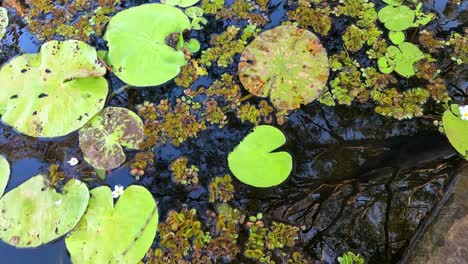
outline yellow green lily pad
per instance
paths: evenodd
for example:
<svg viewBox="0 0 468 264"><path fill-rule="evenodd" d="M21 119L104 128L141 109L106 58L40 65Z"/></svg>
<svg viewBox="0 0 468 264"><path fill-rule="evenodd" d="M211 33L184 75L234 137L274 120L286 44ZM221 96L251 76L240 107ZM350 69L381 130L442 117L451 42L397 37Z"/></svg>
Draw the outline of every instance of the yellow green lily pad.
<svg viewBox="0 0 468 264"><path fill-rule="evenodd" d="M8 161L2 156L0 154L0 197L2 196L5 189L7 185L9 178L10 173L10 169Z"/></svg>
<svg viewBox="0 0 468 264"><path fill-rule="evenodd" d="M68 249L73 263L104 263L108 264L119 263L137 263L142 259L149 248L152 244L157 231L158 221L158 213L157 206L151 194L143 186L130 186L123 193L114 207L112 192L109 187L103 186L91 190L91 198L85 214L82 219L76 227L65 240Z"/></svg>
<svg viewBox="0 0 468 264"><path fill-rule="evenodd" d="M45 175L38 175L30 179L11 191L5 194L0 200L0 239L9 244L20 248L29 247L36 247L54 240L69 232L79 221L84 213L88 204L89 198L89 194L88 189L85 184L77 180L73 179L68 182L59 194L54 188L49 187Z"/></svg>
<svg viewBox="0 0 468 264"><path fill-rule="evenodd" d="M3 121L20 132L33 137L57 137L66 135L78 129L88 122L91 118L103 108L108 92L108 83L102 76L106 73L106 69L99 63L95 49L83 42L74 40L69 40L64 42L52 41L45 43L38 54L25 54L14 58L0 69L0 81L2 88L0 95L0 114Z"/></svg>

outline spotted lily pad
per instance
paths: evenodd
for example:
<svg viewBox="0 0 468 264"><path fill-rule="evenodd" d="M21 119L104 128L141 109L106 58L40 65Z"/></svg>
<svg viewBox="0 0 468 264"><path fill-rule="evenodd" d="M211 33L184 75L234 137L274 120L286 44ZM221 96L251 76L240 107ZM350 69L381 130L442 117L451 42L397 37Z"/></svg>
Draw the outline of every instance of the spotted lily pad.
<svg viewBox="0 0 468 264"><path fill-rule="evenodd" d="M70 40L62 42L51 41L44 44L38 54L25 54L14 58L0 69L0 81L2 88L0 95L0 113L2 120L24 134L35 137L56 137L65 135L78 129L84 125L98 112L103 108L108 91L108 83L102 76L106 73L106 69L98 62L96 50L85 43L74 40Z"/></svg>
<svg viewBox="0 0 468 264"><path fill-rule="evenodd" d="M452 104L449 109L445 111L442 120L445 133L451 144L465 159L468 159L468 120L464 120L462 119L458 104ZM467 119L468 119L468 112L463 114L465 114Z"/></svg>
<svg viewBox="0 0 468 264"><path fill-rule="evenodd" d="M184 43L179 43L182 38L183 31L190 28L190 22L187 16L179 9L168 5L160 4L145 4L139 6L130 8L115 15L110 21L104 38L108 41L109 51L107 60L117 76L125 82L131 85L138 86L150 86L159 85L168 81L177 76L180 71L180 67L186 64L184 54L180 49Z"/></svg>
<svg viewBox="0 0 468 264"><path fill-rule="evenodd" d="M257 127L248 135L242 141L229 155L228 160L229 167L232 172L241 182L257 187L269 187L277 185L287 179L292 169L292 158L290 154L286 152L271 152L283 145L286 141L284 134L278 129L272 126L264 125Z"/></svg>
<svg viewBox="0 0 468 264"><path fill-rule="evenodd" d="M133 149L139 149L139 145L142 141L144 137L142 120L134 113L127 109L119 107L106 107L100 114L96 116L86 125L79 131L79 141L80 147L83 152L85 160L95 168L108 170L119 167L125 160L126 156L121 146Z"/></svg>
<svg viewBox="0 0 468 264"><path fill-rule="evenodd" d="M2 39L6 32L6 28L8 25L9 21L8 16L7 9L0 7L0 39Z"/></svg>
<svg viewBox="0 0 468 264"><path fill-rule="evenodd" d="M36 247L56 239L70 231L80 220L86 209L89 199L89 193L85 184L77 180L73 179L68 182L59 194L55 189L49 187L44 175L38 175L30 179L6 194L0 201L0 239L11 245L18 247Z"/></svg>
<svg viewBox="0 0 468 264"><path fill-rule="evenodd" d="M67 248L71 255L72 263L137 263L142 259L152 243L157 230L158 220L158 215L157 206L151 194L144 187L138 186L129 186L120 197L114 208L113 203L112 192L108 187L104 186L91 190L91 197L87 211L80 222L65 240Z"/></svg>
<svg viewBox="0 0 468 264"><path fill-rule="evenodd" d="M262 97L268 97L269 95L274 106L280 109L294 109L299 108L301 104L307 104L315 100L321 93L326 84L329 74L329 69L327 53L316 35L309 31L298 28L292 25L283 25L273 29L263 32L246 47L241 56L240 62L238 67L239 71L240 80L245 88L254 95Z"/></svg>
<svg viewBox="0 0 468 264"><path fill-rule="evenodd" d="M10 168L8 162L4 157L0 155L0 197L2 196L5 189L7 185L9 178L10 172Z"/></svg>

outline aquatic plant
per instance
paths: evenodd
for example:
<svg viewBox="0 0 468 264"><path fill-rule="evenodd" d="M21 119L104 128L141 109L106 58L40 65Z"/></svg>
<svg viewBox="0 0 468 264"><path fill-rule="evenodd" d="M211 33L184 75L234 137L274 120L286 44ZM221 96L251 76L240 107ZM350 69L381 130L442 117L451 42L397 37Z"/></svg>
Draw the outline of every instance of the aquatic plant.
<svg viewBox="0 0 468 264"><path fill-rule="evenodd" d="M166 221L159 224L159 228L160 248L156 249L158 255L167 257L165 263L178 263L183 260L192 252L199 252L205 245L208 242L203 231L201 222L197 220L195 209L188 210L188 208L183 208L179 213L173 210L169 211Z"/></svg>
<svg viewBox="0 0 468 264"><path fill-rule="evenodd" d="M266 245L269 250L273 250L279 248L284 248L285 246L290 247L294 247L298 239L298 234L299 228L294 226L288 225L281 223L273 222L271 226L270 225L270 230L266 236Z"/></svg>
<svg viewBox="0 0 468 264"><path fill-rule="evenodd" d="M338 262L341 264L364 264L365 262L365 261L358 253L357 255L352 252L347 252L342 255L343 256L338 257Z"/></svg>
<svg viewBox="0 0 468 264"><path fill-rule="evenodd" d="M209 201L213 203L213 202L217 201L226 203L227 202L231 200L234 196L234 186L232 182L231 176L228 174L224 175L226 176L220 177L216 177L209 185Z"/></svg>
<svg viewBox="0 0 468 264"><path fill-rule="evenodd" d="M66 179L66 176L64 172L59 170L59 165L57 164L53 164L49 166L49 174L48 178L50 183L49 182L50 187L54 188L58 188L62 182Z"/></svg>
<svg viewBox="0 0 468 264"><path fill-rule="evenodd" d="M464 35L457 33L453 33L449 40L447 42L448 46L449 45L453 48L453 52L451 54L451 59L460 65L468 62L468 38L465 33L465 35Z"/></svg>
<svg viewBox="0 0 468 264"><path fill-rule="evenodd" d="M420 45L430 52L431 53L436 53L438 52L445 47L445 44L443 40L435 37L435 32L426 30L423 30L419 32L419 36L418 38Z"/></svg>
<svg viewBox="0 0 468 264"><path fill-rule="evenodd" d="M0 157L0 196L1 198L3 194L8 183L10 173L10 169L9 164L5 157L4 158L1 154Z"/></svg>
<svg viewBox="0 0 468 264"><path fill-rule="evenodd" d="M162 4L145 4L139 6L130 8L119 13L114 16L109 23L104 38L108 42L109 52L107 58L108 63L118 77L128 84L136 86L153 86L162 84L178 75L180 68L186 64L184 53L181 50L184 44L183 34L184 30L190 29L190 22L188 18L180 9L170 6ZM171 24L166 22L171 20Z"/></svg>
<svg viewBox="0 0 468 264"><path fill-rule="evenodd" d="M185 8L192 6L198 3L201 0L162 0L161 3L172 6L176 6L180 7Z"/></svg>
<svg viewBox="0 0 468 264"><path fill-rule="evenodd" d="M24 19L28 24L28 29L41 40L48 40L57 36L89 42L92 35L101 36L104 28L112 15L118 10L119 0L81 1L60 1L60 3L53 3L49 1L39 0L18 1L15 0L11 1L7 1L6 5L15 9Z"/></svg>
<svg viewBox="0 0 468 264"><path fill-rule="evenodd" d="M308 104L317 98L320 94L328 79L329 72L327 55L325 50L316 36L309 31L300 29L291 25L283 25L262 33L249 44L242 53L238 68L240 81L248 91L257 96L264 97L269 97L273 105L279 109L294 109L299 108L301 104Z"/></svg>
<svg viewBox="0 0 468 264"><path fill-rule="evenodd" d="M210 43L211 47L203 51L200 59L200 63L207 66L210 66L214 63L222 67L226 67L233 62L234 55L238 54L242 52L244 48L246 43L243 41L238 40L238 33L241 31L240 28L233 26L229 26L226 31L218 35L211 36ZM244 37L245 41L248 39Z"/></svg>
<svg viewBox="0 0 468 264"><path fill-rule="evenodd" d="M184 66L182 67L180 72L179 74L174 80L176 84L185 88L187 88L191 86L200 76L204 76L208 74L207 70L204 66L200 64L199 60L195 59L190 59L188 63Z"/></svg>
<svg viewBox="0 0 468 264"><path fill-rule="evenodd" d="M91 196L87 210L78 224L66 238L65 242L73 263L136 263L142 259L148 249L151 245L156 234L158 223L158 213L157 206L150 192L145 187L133 185L127 188L121 196L114 207L112 195L110 188L106 186L101 186L90 191Z"/></svg>
<svg viewBox="0 0 468 264"><path fill-rule="evenodd" d="M2 39L6 32L6 29L8 25L9 21L7 9L0 7L0 40Z"/></svg>
<svg viewBox="0 0 468 264"><path fill-rule="evenodd" d="M95 168L107 170L113 169L118 167L125 161L126 157L122 146L132 149L139 149L139 145L143 140L144 136L143 129L143 123L139 116L126 108L114 107L107 107L99 114L89 121L79 132L79 144L84 156L84 159Z"/></svg>
<svg viewBox="0 0 468 264"><path fill-rule="evenodd" d="M9 244L18 247L36 247L45 244L58 238L70 231L78 222L85 211L88 204L89 196L88 188L81 182L73 178L65 184L60 193L49 186L45 175L38 175L31 178L3 196L0 200L0 239Z"/></svg>
<svg viewBox="0 0 468 264"><path fill-rule="evenodd" d="M198 183L198 176L199 168L194 165L188 166L188 158L183 156L182 156L173 161L170 166L170 169L172 173L173 178L172 178L174 182L184 185L197 185Z"/></svg>
<svg viewBox="0 0 468 264"><path fill-rule="evenodd" d="M407 42L403 42L397 46L392 46L388 47L386 52L385 57L381 57L378 61L378 65L381 72L386 73L390 73L394 71L407 78L415 75L414 64L418 61L424 58L423 52L415 45L411 43Z"/></svg>
<svg viewBox="0 0 468 264"><path fill-rule="evenodd" d="M204 11L201 7L197 7L196 6L188 8L185 11L185 13L188 17L192 19L191 24L191 28L195 30L201 30L208 22L208 21L204 16L203 18L204 12Z"/></svg>
<svg viewBox="0 0 468 264"><path fill-rule="evenodd" d="M229 154L228 159L229 168L233 172L234 176L244 183L256 187L269 187L277 185L283 182L289 175L292 169L292 158L290 154L286 152L271 152L283 145L286 141L284 134L278 129L272 126L263 125L255 128L250 134L246 136L240 144Z"/></svg>
<svg viewBox="0 0 468 264"><path fill-rule="evenodd" d="M66 135L80 128L85 124L97 113L103 108L108 91L107 81L102 77L107 71L98 61L95 49L80 41L69 40L63 42L51 41L44 44L41 48L40 53L34 54L25 54L12 59L0 69L0 82L3 86L3 90L0 96L0 112L2 120L22 133L34 137L56 137Z"/></svg>
<svg viewBox="0 0 468 264"><path fill-rule="evenodd" d="M321 1L314 1L302 0L298 2L298 7L295 9L287 12L288 18L296 22L298 26L304 29L311 29L319 35L326 36L331 28L332 24L332 20L330 16L332 11L327 2ZM321 2L315 5L313 2Z"/></svg>
<svg viewBox="0 0 468 264"><path fill-rule="evenodd" d="M371 91L371 95L372 99L379 105L375 107L375 111L380 114L386 116L391 116L399 120L406 119L423 115L423 110L422 106L426 103L430 96L429 91L423 88L415 88L409 89L403 92L399 92L395 87L390 89L382 90L375 90Z"/></svg>
<svg viewBox="0 0 468 264"><path fill-rule="evenodd" d="M466 159L468 159L468 136L466 132L468 129L468 106L461 106L456 104L452 104L449 109L446 110L442 118L444 131L452 146Z"/></svg>
<svg viewBox="0 0 468 264"><path fill-rule="evenodd" d="M136 153L130 165L131 171L130 169L130 174L134 176L138 179L142 176L145 175L146 171L149 167L153 165L155 156L153 152L149 151L145 152L140 152Z"/></svg>
<svg viewBox="0 0 468 264"><path fill-rule="evenodd" d="M378 15L380 22L384 23L384 26L388 29L392 31L402 31L407 29L411 27L417 27L421 25L425 25L431 21L434 17L434 14L426 14L421 11L422 3L418 3L415 10L412 9L398 1L390 0L386 0L387 6L378 11Z"/></svg>

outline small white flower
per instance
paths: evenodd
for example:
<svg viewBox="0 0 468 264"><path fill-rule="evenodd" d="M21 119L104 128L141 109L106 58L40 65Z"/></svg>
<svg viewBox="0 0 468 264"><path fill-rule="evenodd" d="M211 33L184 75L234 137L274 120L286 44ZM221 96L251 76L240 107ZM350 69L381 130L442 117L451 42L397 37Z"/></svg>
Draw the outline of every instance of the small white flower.
<svg viewBox="0 0 468 264"><path fill-rule="evenodd" d="M468 120L468 105L464 105L466 106L459 106L459 110L461 117L462 120Z"/></svg>
<svg viewBox="0 0 468 264"><path fill-rule="evenodd" d="M124 192L124 187L121 185L115 185L114 187L114 191L112 193L113 198L117 198L123 194Z"/></svg>
<svg viewBox="0 0 468 264"><path fill-rule="evenodd" d="M78 164L79 162L79 160L77 158L73 157L68 161L67 162L68 164L72 166L74 166Z"/></svg>

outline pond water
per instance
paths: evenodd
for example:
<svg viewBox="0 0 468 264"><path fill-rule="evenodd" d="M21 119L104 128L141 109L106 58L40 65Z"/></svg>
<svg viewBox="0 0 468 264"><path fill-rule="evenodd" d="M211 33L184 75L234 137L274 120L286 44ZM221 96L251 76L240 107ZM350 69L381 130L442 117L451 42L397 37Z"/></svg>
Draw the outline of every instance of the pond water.
<svg viewBox="0 0 468 264"><path fill-rule="evenodd" d="M427 223L432 221L448 198L466 161L459 157L442 134L434 127L432 119L420 118L401 121L377 114L369 103L330 107L314 102L291 113L287 122L278 126L286 134L287 142L282 148L294 157L294 169L287 181L275 188L257 189L235 181L235 195L231 205L251 215L262 212L266 221L277 221L301 227L300 234L296 249L311 259L327 263L335 263L338 256L348 251L358 252L370 263L397 263L414 249L416 239ZM164 221L169 211L188 207L203 212L214 207L208 200L208 185L213 177L228 174L227 155L255 125L241 121L232 114L228 114L228 124L222 128L210 127L176 147L170 143L159 144L152 149L155 155L154 169L137 181L132 175L128 164L108 173L105 182L95 177L86 178L90 187L105 184L109 186L139 184L150 190L159 206L160 223ZM12 169L11 177L6 193L38 173L47 172L51 163L59 164L69 177L81 177L92 170L88 167L77 170L66 163L71 157L82 158L76 133L55 140L38 140L21 135L4 124L0 124L0 152L7 157ZM0 263L71 263L63 238L52 243L33 249L17 249L0 241ZM11 8L10 25L5 39L0 42L3 51L0 55L0 64L17 54L37 52L42 43L19 18L19 14ZM435 13L440 17L427 27L439 36L447 36L453 31L462 32L466 17L467 1L457 5L445 0L433 0L424 2L424 9ZM130 90L109 100L109 104L135 109L136 105L146 101L159 102L163 97L174 101L184 90L171 82L152 90ZM185 188L172 182L169 167L172 161L182 155L199 168L200 185L195 188ZM448 69L445 75L451 95L460 102L467 102L466 65L453 70ZM271 20L261 30L270 29L289 19L286 14L290 6L286 1L272 0L264 14ZM223 32L229 25L245 25L245 23L227 19L215 21L213 18L204 30L191 34L200 40L203 49L208 48L210 34ZM340 18L335 21L331 33L321 41L329 53L334 53L342 47L341 36L343 29L352 21ZM212 67L208 75L199 79L193 86L208 86L224 72L235 73L238 66L234 63L225 68ZM232 263L256 263L240 253ZM124 85L114 76L109 76L113 91ZM122 8L155 1L134 1L122 1ZM91 45L102 48L105 44L101 38L91 38ZM355 55L363 66L372 63L362 54ZM239 245L243 244L248 236L247 230L240 230ZM378 7L384 6L381 1L374 1ZM199 219L206 220L206 216L200 212ZM254 104L259 102L254 98L249 101ZM129 158L136 153L129 151ZM466 91L461 96L457 91ZM227 1L228 6L234 1Z"/></svg>

